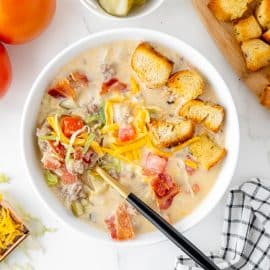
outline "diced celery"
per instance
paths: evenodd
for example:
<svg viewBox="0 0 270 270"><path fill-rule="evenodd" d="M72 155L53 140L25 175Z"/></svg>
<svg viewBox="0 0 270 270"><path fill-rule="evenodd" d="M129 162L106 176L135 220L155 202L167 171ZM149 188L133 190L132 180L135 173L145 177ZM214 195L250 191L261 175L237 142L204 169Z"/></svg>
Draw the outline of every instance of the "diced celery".
<svg viewBox="0 0 270 270"><path fill-rule="evenodd" d="M46 170L44 174L45 176L46 181L49 187L50 186L55 186L57 185L59 181L57 176L49 171L50 170Z"/></svg>
<svg viewBox="0 0 270 270"><path fill-rule="evenodd" d="M73 214L77 217L82 216L84 214L84 210L82 204L78 201L73 201L71 204L71 209Z"/></svg>

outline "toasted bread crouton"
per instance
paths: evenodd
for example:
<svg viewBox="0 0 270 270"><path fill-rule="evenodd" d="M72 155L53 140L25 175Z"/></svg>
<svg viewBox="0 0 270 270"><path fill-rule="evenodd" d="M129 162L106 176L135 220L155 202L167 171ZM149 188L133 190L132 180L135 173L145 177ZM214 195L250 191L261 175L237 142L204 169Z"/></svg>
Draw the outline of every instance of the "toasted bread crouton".
<svg viewBox="0 0 270 270"><path fill-rule="evenodd" d="M149 125L149 128L152 135L154 144L161 147L165 147L167 148L178 145L178 144L183 142L189 139L193 136L194 132L194 127L191 120L185 120L183 121L178 123L168 122L169 121L156 120L152 119Z"/></svg>
<svg viewBox="0 0 270 270"><path fill-rule="evenodd" d="M197 97L203 93L204 86L204 82L202 78L196 71L192 70L182 70L173 74L169 79L167 86L175 92L179 94L185 98L185 100L189 100L197 98Z"/></svg>
<svg viewBox="0 0 270 270"><path fill-rule="evenodd" d="M189 146L189 150L190 152L202 166L204 169L208 170L211 168L224 158L226 154L226 150L223 148L219 146L213 141L205 134L199 136L200 138L199 140L193 143Z"/></svg>
<svg viewBox="0 0 270 270"><path fill-rule="evenodd" d="M217 132L220 128L223 122L225 113L224 114L224 109L221 105L216 105L198 100L191 100L183 105L179 112L179 114L183 117L190 119L198 123L203 123L206 128L214 132Z"/></svg>
<svg viewBox="0 0 270 270"><path fill-rule="evenodd" d="M270 108L270 85L269 85L267 86L266 86L261 94L260 98L261 104L267 107L268 108Z"/></svg>
<svg viewBox="0 0 270 270"><path fill-rule="evenodd" d="M132 56L131 61L131 65L133 69L139 78L150 88L158 88L166 84L171 73L173 69L173 62L158 52L152 47L147 43L141 43L135 50Z"/></svg>
<svg viewBox="0 0 270 270"><path fill-rule="evenodd" d="M270 45L259 39L254 39L243 42L241 47L245 58L246 64L248 69L252 71L256 71L270 64Z"/></svg>
<svg viewBox="0 0 270 270"><path fill-rule="evenodd" d="M265 41L269 43L270 43L270 29L266 31L262 36Z"/></svg>
<svg viewBox="0 0 270 270"><path fill-rule="evenodd" d="M265 29L270 29L270 0L260 0L260 1L256 10L256 15L257 19L262 27Z"/></svg>
<svg viewBox="0 0 270 270"><path fill-rule="evenodd" d="M262 32L262 30L259 24L253 15L249 17L241 20L236 24L234 26L234 34L238 42L242 42L251 39L258 38L261 36Z"/></svg>
<svg viewBox="0 0 270 270"><path fill-rule="evenodd" d="M239 18L241 18L243 14L247 11L250 0L210 0L208 6L218 20L223 21L230 21Z"/></svg>

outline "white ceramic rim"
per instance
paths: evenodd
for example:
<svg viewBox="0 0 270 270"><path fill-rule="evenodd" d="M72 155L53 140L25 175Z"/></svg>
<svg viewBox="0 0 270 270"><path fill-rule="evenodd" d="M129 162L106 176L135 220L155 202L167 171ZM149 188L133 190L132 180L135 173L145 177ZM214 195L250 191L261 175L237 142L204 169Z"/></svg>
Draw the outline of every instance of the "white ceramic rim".
<svg viewBox="0 0 270 270"><path fill-rule="evenodd" d="M230 183L237 164L239 149L239 127L236 109L231 95L224 81L214 67L209 63L207 59L194 49L182 41L174 37L157 31L135 28L123 28L93 34L74 43L62 51L47 64L35 81L27 98L23 112L21 130L21 147L23 158L29 177L31 184L37 195L43 202L46 207L54 216L63 221L62 223L68 226L74 230L106 243L123 246L131 246L148 244L152 244L166 239L161 233L157 231L139 235L133 241L115 242L111 240L108 233L98 230L74 217L68 210L64 208L45 183L41 167L36 152L37 150L34 144L35 136L35 127L37 115L43 93L48 84L63 65L87 49L106 43L117 40L135 40L144 40L161 44L178 52L182 55L205 76L210 84L214 84L214 89L219 89L216 93L221 103L227 109L226 118L227 129L225 129L225 146L228 150L227 156L223 163L221 171L213 187L207 196L193 212L174 225L182 232L186 231L206 217L222 198Z"/></svg>
<svg viewBox="0 0 270 270"><path fill-rule="evenodd" d="M165 0L153 0L153 4L147 9L142 7L140 11L139 11L134 14L132 12L128 15L124 17L120 17L114 16L110 14L105 11L100 7L95 7L94 4L89 3L87 0L80 0L81 3L84 7L97 16L98 16L105 19L117 21L124 21L136 19L141 18L150 14L160 7L163 2L164 4Z"/></svg>

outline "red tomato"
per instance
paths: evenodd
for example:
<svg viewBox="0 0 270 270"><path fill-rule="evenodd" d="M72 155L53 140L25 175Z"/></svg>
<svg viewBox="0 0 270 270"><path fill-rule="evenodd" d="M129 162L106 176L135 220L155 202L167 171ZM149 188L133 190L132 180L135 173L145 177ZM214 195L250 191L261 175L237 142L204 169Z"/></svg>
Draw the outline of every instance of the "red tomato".
<svg viewBox="0 0 270 270"><path fill-rule="evenodd" d="M11 65L9 57L6 50L4 46L0 43L0 97L4 95L6 92L10 84L12 75Z"/></svg>
<svg viewBox="0 0 270 270"><path fill-rule="evenodd" d="M66 168L62 168L62 175L60 177L64 185L65 184L67 185L75 183L78 180L76 175L74 175L68 172Z"/></svg>
<svg viewBox="0 0 270 270"><path fill-rule="evenodd" d="M145 160L144 168L144 172L146 175L150 175L159 174L164 172L167 165L167 159L164 158L149 152Z"/></svg>
<svg viewBox="0 0 270 270"><path fill-rule="evenodd" d="M11 44L18 44L26 42L31 40L40 34L48 25L52 19L55 12L56 5L56 1L54 0L0 0L0 38L3 42Z"/></svg>
<svg viewBox="0 0 270 270"><path fill-rule="evenodd" d="M84 122L82 120L79 116L63 116L61 119L61 127L63 132L65 136L70 137L71 137L73 133L80 129L84 126Z"/></svg>
<svg viewBox="0 0 270 270"><path fill-rule="evenodd" d="M120 141L125 142L129 141L135 138L136 134L135 127L134 129L133 125L129 124L125 124L125 125L120 126L118 134L118 139L119 137Z"/></svg>

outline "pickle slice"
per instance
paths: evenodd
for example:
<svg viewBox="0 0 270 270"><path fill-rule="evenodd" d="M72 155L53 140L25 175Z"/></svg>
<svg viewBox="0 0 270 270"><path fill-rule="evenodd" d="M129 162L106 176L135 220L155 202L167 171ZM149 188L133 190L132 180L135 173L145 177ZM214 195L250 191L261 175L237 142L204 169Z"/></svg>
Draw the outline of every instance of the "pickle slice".
<svg viewBox="0 0 270 270"><path fill-rule="evenodd" d="M112 15L117 16L124 16L128 15L129 12L133 6L134 2L134 0L99 0L99 3L102 8L107 12Z"/></svg>

